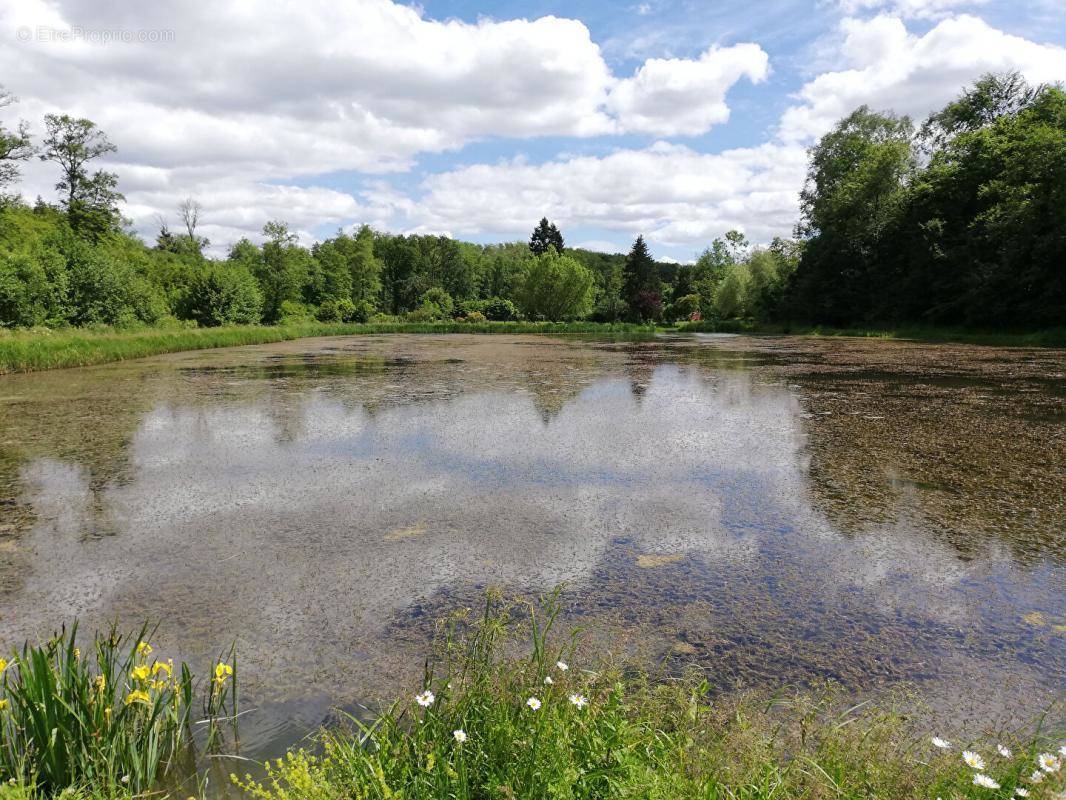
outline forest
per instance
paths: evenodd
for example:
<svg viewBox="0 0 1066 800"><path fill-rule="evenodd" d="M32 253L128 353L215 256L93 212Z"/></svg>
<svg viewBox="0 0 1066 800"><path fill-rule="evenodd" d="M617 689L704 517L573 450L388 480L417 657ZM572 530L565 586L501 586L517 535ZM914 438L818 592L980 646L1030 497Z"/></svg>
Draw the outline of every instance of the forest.
<svg viewBox="0 0 1066 800"><path fill-rule="evenodd" d="M627 254L608 254L567 247L558 226L542 218L527 242L476 244L442 236L393 234L358 225L306 248L284 220L265 221L261 243L241 239L216 258L199 232L203 210L195 198L175 198L179 229L161 220L155 242L144 243L121 216L120 176L96 167L97 160L116 150L104 131L88 119L48 114L42 141L33 141L26 123L0 128L0 328L195 326L297 322L576 320L663 323L735 320L836 325L912 323L1002 329L1035 329L1060 325L1066 317L1066 95L1061 86L1030 86L1016 73L986 75L947 106L919 123L887 111L858 107L812 147L794 236L752 245L741 231L727 231L687 265L657 261L640 235ZM27 205L18 192L21 164L36 157L57 169L56 197ZM13 105L16 98L0 90L0 107Z"/></svg>

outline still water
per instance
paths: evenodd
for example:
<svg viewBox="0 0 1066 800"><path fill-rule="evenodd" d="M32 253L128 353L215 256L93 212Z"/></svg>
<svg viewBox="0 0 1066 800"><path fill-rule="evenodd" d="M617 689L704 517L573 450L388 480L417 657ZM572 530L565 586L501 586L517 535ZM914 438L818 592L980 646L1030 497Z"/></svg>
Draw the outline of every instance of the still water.
<svg viewBox="0 0 1066 800"><path fill-rule="evenodd" d="M201 667L236 639L248 701L244 743L253 754L272 755L340 707L387 696L419 670L433 620L459 605L475 605L487 585L525 596L565 583L566 618L587 625L600 646L671 669L697 663L720 690L833 680L864 696L905 684L916 686L938 713L960 719L1025 718L1066 690L1066 352L875 341L690 335L630 341L510 336L390 336L334 338L166 356L104 367L0 377L0 641L5 648L79 618L84 629L160 621L156 651Z"/></svg>

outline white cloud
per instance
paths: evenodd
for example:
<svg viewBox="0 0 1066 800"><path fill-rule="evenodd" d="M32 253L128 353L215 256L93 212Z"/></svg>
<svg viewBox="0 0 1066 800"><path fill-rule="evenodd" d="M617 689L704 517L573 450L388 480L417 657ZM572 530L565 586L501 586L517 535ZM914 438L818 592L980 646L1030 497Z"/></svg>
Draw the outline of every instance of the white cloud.
<svg viewBox="0 0 1066 800"><path fill-rule="evenodd" d="M460 233L506 233L527 228L530 220L546 214L564 226L591 227L633 235L643 232L650 241L665 245L695 247L732 228L741 229L758 242L789 231L795 221L799 190L805 173L806 155L803 146L768 144L707 155L684 146L662 142L640 150L621 150L603 157L581 156L534 165L519 160L491 165L476 165L431 176L405 211L414 214L426 230L450 230Z"/></svg>
<svg viewBox="0 0 1066 800"><path fill-rule="evenodd" d="M549 16L534 20L434 21L413 7L386 0L312 0L298 5L178 1L165 4L104 4L96 0L22 0L0 4L0 71L5 87L21 97L17 113L33 122L56 110L92 118L119 148L121 187L130 201L126 211L144 233L150 216L171 209L182 196L195 193L206 206L208 219L229 218L219 229L252 233L278 205L292 219L306 210L307 225L316 213L329 223L357 205L330 190L280 189L272 183L341 170L386 174L410 169L419 154L448 151L487 137L595 136L637 132L655 135L698 134L729 118L725 92L742 77L760 81L767 71L767 55L754 44L708 50L700 59L651 60L630 77L614 76L583 22ZM156 41L100 43L89 38L104 32L151 33ZM50 196L53 178L28 176L25 193ZM252 229L234 225L245 216L256 219ZM236 211L221 204L237 200Z"/></svg>
<svg viewBox="0 0 1066 800"><path fill-rule="evenodd" d="M648 59L633 77L619 82L610 93L607 106L614 112L622 129L659 135L697 134L729 119L729 109L725 101L726 92L743 77L757 83L765 79L769 72L769 57L758 45L747 43L725 48L711 47L696 60L678 59Z"/></svg>
<svg viewBox="0 0 1066 800"><path fill-rule="evenodd" d="M846 19L842 24L841 53L849 68L823 73L802 87L797 97L803 102L788 109L782 117L779 134L784 141L808 141L827 131L836 121L864 103L877 110L891 110L920 119L947 103L985 72L1017 69L1032 82L1060 81L1066 74L1066 48L1041 44L997 30L976 17L965 15L942 21L922 36L909 33L901 19L882 15L870 20Z"/></svg>

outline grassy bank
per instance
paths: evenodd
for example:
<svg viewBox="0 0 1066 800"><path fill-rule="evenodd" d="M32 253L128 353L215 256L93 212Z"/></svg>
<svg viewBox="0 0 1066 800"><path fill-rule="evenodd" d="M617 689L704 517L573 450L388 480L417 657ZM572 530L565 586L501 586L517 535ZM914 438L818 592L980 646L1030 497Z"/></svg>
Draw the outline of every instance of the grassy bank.
<svg viewBox="0 0 1066 800"><path fill-rule="evenodd" d="M1060 800L1064 784L1059 740L1044 734L991 732L991 738L946 742L908 705L906 714L891 705L847 705L831 692L712 698L699 675L654 677L633 666L587 655L574 638L552 636L559 603L555 595L541 604L503 603L491 596L482 614L457 613L445 623L421 683L382 710L328 729L253 776L233 777L234 793L249 800L339 800L343 798L424 800L637 798L727 800L847 799ZM177 780L193 757L187 717L195 683L187 669L158 668L142 636L116 641L114 634L96 639L93 656L82 658L70 636L14 656L0 691L0 799L187 797L197 792L197 780ZM225 658L207 683L205 709L222 723L235 708L236 676Z"/></svg>
<svg viewBox="0 0 1066 800"><path fill-rule="evenodd" d="M618 323L569 322L565 323L528 322L345 323L306 323L272 326L241 326L195 329L150 329L126 331L59 330L0 332L0 374L93 365L139 358L165 353L267 343L320 336L403 333L554 334L638 334L658 331L742 333L817 336L845 336L1005 346L1066 347L1066 328L1024 333L971 331L965 329L908 327L892 329L769 325L729 320L717 322L683 323L674 328Z"/></svg>
<svg viewBox="0 0 1066 800"><path fill-rule="evenodd" d="M494 322L473 323L386 323L382 324L308 323L272 326L241 326L195 329L151 329L132 331L92 331L75 329L59 331L20 331L0 335L0 374L91 365L140 358L164 353L276 342L317 336L400 333L538 333L544 334L587 333L632 333L655 330L651 327L627 324Z"/></svg>
<svg viewBox="0 0 1066 800"><path fill-rule="evenodd" d="M761 323L735 320L714 322L680 323L676 330L690 332L717 332L809 336L870 338L908 340L935 343L959 343L994 346L1035 347L1066 347L1066 327L1024 332L1004 331L986 331L961 328L922 326L875 326L860 328L841 328L828 326Z"/></svg>

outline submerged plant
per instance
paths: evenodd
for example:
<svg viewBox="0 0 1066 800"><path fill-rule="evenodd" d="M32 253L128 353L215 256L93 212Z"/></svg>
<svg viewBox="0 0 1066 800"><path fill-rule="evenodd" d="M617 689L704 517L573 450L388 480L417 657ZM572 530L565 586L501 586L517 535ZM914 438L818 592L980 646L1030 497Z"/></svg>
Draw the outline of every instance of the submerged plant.
<svg viewBox="0 0 1066 800"><path fill-rule="evenodd" d="M133 636L122 635L113 628L106 634L97 634L85 656L77 645L77 625L36 646L28 643L8 661L0 660L0 781L46 796L79 787L91 794L137 793L147 791L173 771L191 770L196 758L192 749L191 722L195 685L188 665L154 659L146 626ZM218 742L220 718L235 714L236 692L213 687L205 701L209 747ZM226 675L236 680L235 664L226 666Z"/></svg>

